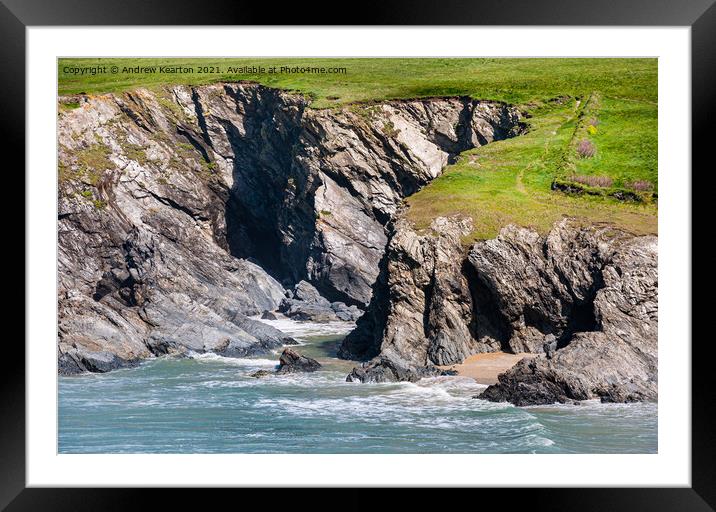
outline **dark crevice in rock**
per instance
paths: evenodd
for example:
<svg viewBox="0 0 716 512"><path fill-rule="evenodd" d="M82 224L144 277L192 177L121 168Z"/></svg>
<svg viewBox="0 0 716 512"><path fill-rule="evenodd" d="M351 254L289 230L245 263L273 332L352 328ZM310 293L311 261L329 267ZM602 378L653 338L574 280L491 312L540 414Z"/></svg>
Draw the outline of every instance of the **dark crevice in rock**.
<svg viewBox="0 0 716 512"><path fill-rule="evenodd" d="M474 147L471 141L473 131L471 126L474 107L473 103L467 98L461 98L463 103L463 107L458 119L457 125L455 129L458 139L457 143L437 132L436 142L448 153L448 164L454 164L457 160L457 158L461 152ZM481 134L479 140L479 145L485 145L488 141Z"/></svg>
<svg viewBox="0 0 716 512"><path fill-rule="evenodd" d="M210 163L211 159L207 150L202 143L201 143L193 136L192 132L180 126L177 126L177 134L181 136L191 144L197 152L201 155L203 159L206 163Z"/></svg>
<svg viewBox="0 0 716 512"><path fill-rule="evenodd" d="M553 334L560 331L562 326L553 324L550 318L545 313L545 312L538 308L527 304L522 311L525 326L534 328L544 335L549 334Z"/></svg>
<svg viewBox="0 0 716 512"><path fill-rule="evenodd" d="M305 193L305 202L302 208L292 209L293 218L286 223L289 229L294 228L297 232L282 234L282 216L289 214L285 209L292 201L291 189L298 186L297 181L305 182L293 164L293 148L297 142L299 127L295 126L289 129L290 134L287 140L264 140L265 135L273 130L256 126L242 138L234 125L225 120L221 122L232 148L234 159L234 185L226 205L226 219L228 243L231 254L238 257L251 258L283 282L296 283L304 277L305 262L308 257L307 245L313 237L313 225L315 221L311 194ZM268 118L257 122L273 123L270 112L265 114ZM295 241L285 243L286 235L291 235ZM270 148L271 154L267 157L261 153ZM292 257L286 261L287 245ZM301 250L300 244L307 246Z"/></svg>
<svg viewBox="0 0 716 512"><path fill-rule="evenodd" d="M191 97L196 115L197 115L197 122L201 131L201 134L203 138L205 143L211 147L212 145L211 139L209 136L203 107L196 89L194 87L191 91Z"/></svg>
<svg viewBox="0 0 716 512"><path fill-rule="evenodd" d="M594 302L599 291L605 286L602 273L609 260L597 264L601 257L595 252L590 256L595 265L590 272L590 285L582 297L573 289L572 282L564 273L558 264L552 268L554 274L569 293L570 301L565 303L568 307L566 313L567 321L559 326L555 326L549 323L543 323L542 333L553 334L557 337L557 350L568 346L575 333L598 331L601 327L596 317L595 306ZM549 257L546 243L543 248L545 260Z"/></svg>
<svg viewBox="0 0 716 512"><path fill-rule="evenodd" d="M598 293L604 286L601 270L593 275L593 283L585 299L581 300L573 296L574 301L570 309L567 323L562 334L557 339L558 343L557 348L561 349L568 346L575 333L597 331L601 328L595 314L595 306L594 302Z"/></svg>
<svg viewBox="0 0 716 512"><path fill-rule="evenodd" d="M243 135L230 120L220 118L216 120L225 132L232 149L234 184L226 204L226 227L229 251L235 256L254 259L266 270L284 283L295 283L305 277L305 262L308 257L308 245L313 238L314 220L311 186L298 190L299 186L306 185L307 181L301 168L295 164L295 149L301 130L302 108L293 117L282 110L288 107L276 91L266 88L255 89L247 98L226 86L225 92L246 109ZM303 204L291 208L298 198L294 197L294 189L301 194Z"/></svg>
<svg viewBox="0 0 716 512"><path fill-rule="evenodd" d="M281 243L277 232L273 230L266 230L260 222L246 222L246 219L251 219L251 215L236 194L231 194L226 203L226 234L229 252L235 257L255 260L260 265L268 271L274 270L280 267L280 254L276 249Z"/></svg>
<svg viewBox="0 0 716 512"><path fill-rule="evenodd" d="M100 301L107 295L111 293L127 287L131 287L133 283L133 279L129 275L126 269L113 269L105 273L95 286L95 290L93 296L92 296L95 301ZM126 273L126 278L123 278L122 273Z"/></svg>
<svg viewBox="0 0 716 512"><path fill-rule="evenodd" d="M503 352L512 353L509 343L512 334L512 330L508 321L500 310L498 300L491 289L479 276L473 265L465 258L462 265L462 271L466 278L469 288L473 303L470 330L475 339L491 338L498 341Z"/></svg>
<svg viewBox="0 0 716 512"><path fill-rule="evenodd" d="M362 361L366 361L378 355L390 307L388 284L388 255L385 251L379 263L379 274L372 288L372 297L366 312L356 323L356 328L343 339L338 351L338 358Z"/></svg>
<svg viewBox="0 0 716 512"><path fill-rule="evenodd" d="M148 125L142 117L136 112L124 103L125 102L118 101L117 104L121 111L133 122L141 129L148 133L153 133L152 127Z"/></svg>
<svg viewBox="0 0 716 512"><path fill-rule="evenodd" d="M378 208L372 206L371 211L373 216L378 222L384 226L387 226L390 222L392 218L390 214L382 211Z"/></svg>
<svg viewBox="0 0 716 512"><path fill-rule="evenodd" d="M157 194L152 191L147 189L147 192L158 201L165 205L170 207L176 210L180 211L195 220L201 221L205 221L209 220L208 217L204 216L197 212L193 211L189 208L182 204L174 200L169 197L162 196Z"/></svg>

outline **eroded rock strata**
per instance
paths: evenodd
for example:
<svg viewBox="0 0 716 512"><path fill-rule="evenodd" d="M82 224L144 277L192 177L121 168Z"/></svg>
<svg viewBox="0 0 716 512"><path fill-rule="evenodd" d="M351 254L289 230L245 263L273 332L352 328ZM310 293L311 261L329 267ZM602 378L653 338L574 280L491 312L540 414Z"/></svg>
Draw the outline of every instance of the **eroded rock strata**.
<svg viewBox="0 0 716 512"><path fill-rule="evenodd" d="M155 355L193 350L240 356L265 351L292 342L278 331L269 329L246 317L276 310L287 300L306 311L285 288L303 280L313 283L338 319L355 319L370 301L387 240L386 227L403 199L437 176L456 153L519 132L519 113L508 105L458 98L403 101L325 111L308 109L305 98L254 84L236 83L194 87L179 86L156 92L140 90L120 95L60 98L61 105L80 102L79 108L59 108L58 308L60 372L107 371Z"/></svg>
<svg viewBox="0 0 716 512"><path fill-rule="evenodd" d="M523 360L499 378L499 383L488 388L481 397L495 401L507 400L519 405L537 404L596 398L612 402L652 400L657 399L658 279L656 237L632 237L605 229L569 229L569 224L563 223L554 229L543 243L545 257L543 271L556 276L558 280L550 280L555 298L546 301L532 290L527 317L513 313L507 320L528 333L516 342L523 343L525 339L534 340L534 329L552 330L558 339L558 348L552 358L540 357L530 360ZM512 267L505 277L523 278L523 274ZM495 250L500 242L496 241L487 251ZM480 250L471 252L470 258L476 257ZM538 271L536 264L529 271Z"/></svg>
<svg viewBox="0 0 716 512"><path fill-rule="evenodd" d="M418 234L404 221L397 221L386 252L385 276L377 282L374 303L342 345L342 355L370 359L347 376L349 380L365 381L406 380L440 372L436 366L459 362L470 354L500 350L540 354L536 358L524 360L499 377L499 383L488 388L479 398L525 405L599 398L605 401L626 401L656 399L657 393L657 318L658 286L656 237L637 237L606 227L582 226L574 221L562 220L544 237L531 230L509 226L503 229L496 239L479 242L463 250L458 238L466 227L465 219L436 219L429 234Z"/></svg>
<svg viewBox="0 0 716 512"><path fill-rule="evenodd" d="M472 298L463 266L463 251L460 238L471 231L470 219L452 220L438 217L432 224L430 234L418 234L405 219L398 219L393 227L394 231L386 251L384 276L377 282L373 301L364 319L359 320L358 327L343 342L340 353L347 358L366 359L380 354L382 360L388 360L402 368L420 368L432 365L445 365L460 362L469 355L478 352L495 350L495 340L487 337L481 339L473 335Z"/></svg>

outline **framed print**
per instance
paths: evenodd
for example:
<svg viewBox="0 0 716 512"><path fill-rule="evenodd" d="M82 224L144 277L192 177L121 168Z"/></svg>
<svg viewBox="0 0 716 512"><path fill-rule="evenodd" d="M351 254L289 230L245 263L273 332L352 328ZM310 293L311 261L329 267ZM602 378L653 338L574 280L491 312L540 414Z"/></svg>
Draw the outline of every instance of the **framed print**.
<svg viewBox="0 0 716 512"><path fill-rule="evenodd" d="M371 21L358 13L349 28L318 18L308 27L264 7L210 3L200 10L188 4L143 3L141 21L110 3L3 2L2 12L7 152L25 169L26 233L26 344L5 343L16 364L5 373L2 504L10 509L122 509L141 497L135 487L343 487L357 504L372 487L478 487L491 494L512 486L519 505L557 509L712 509L714 503L711 404L710 344L692 333L692 318L706 303L692 299L692 271L707 251L695 251L691 191L707 193L709 172L692 173L711 133L714 6L707 2L602 5L548 2L521 6L382 6Z"/></svg>

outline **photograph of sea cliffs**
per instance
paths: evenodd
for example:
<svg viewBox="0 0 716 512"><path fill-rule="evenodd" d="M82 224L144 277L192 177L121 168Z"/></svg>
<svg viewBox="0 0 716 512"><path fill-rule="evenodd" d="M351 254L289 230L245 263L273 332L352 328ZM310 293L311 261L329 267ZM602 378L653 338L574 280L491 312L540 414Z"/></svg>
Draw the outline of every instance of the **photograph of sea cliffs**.
<svg viewBox="0 0 716 512"><path fill-rule="evenodd" d="M658 282L657 59L236 59L59 59L58 64L58 445L60 453L657 453Z"/></svg>

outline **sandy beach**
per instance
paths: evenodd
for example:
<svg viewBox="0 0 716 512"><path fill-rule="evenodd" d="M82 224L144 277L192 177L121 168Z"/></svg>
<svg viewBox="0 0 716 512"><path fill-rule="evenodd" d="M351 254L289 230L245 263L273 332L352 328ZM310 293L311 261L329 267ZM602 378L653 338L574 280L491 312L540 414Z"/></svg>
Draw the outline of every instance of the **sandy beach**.
<svg viewBox="0 0 716 512"><path fill-rule="evenodd" d="M468 357L460 364L440 367L443 369L452 369L457 371L460 376L465 376L475 379L478 383L487 385L497 383L497 376L510 368L519 362L522 358L534 358L536 354L526 353L511 354L502 352L476 354Z"/></svg>

